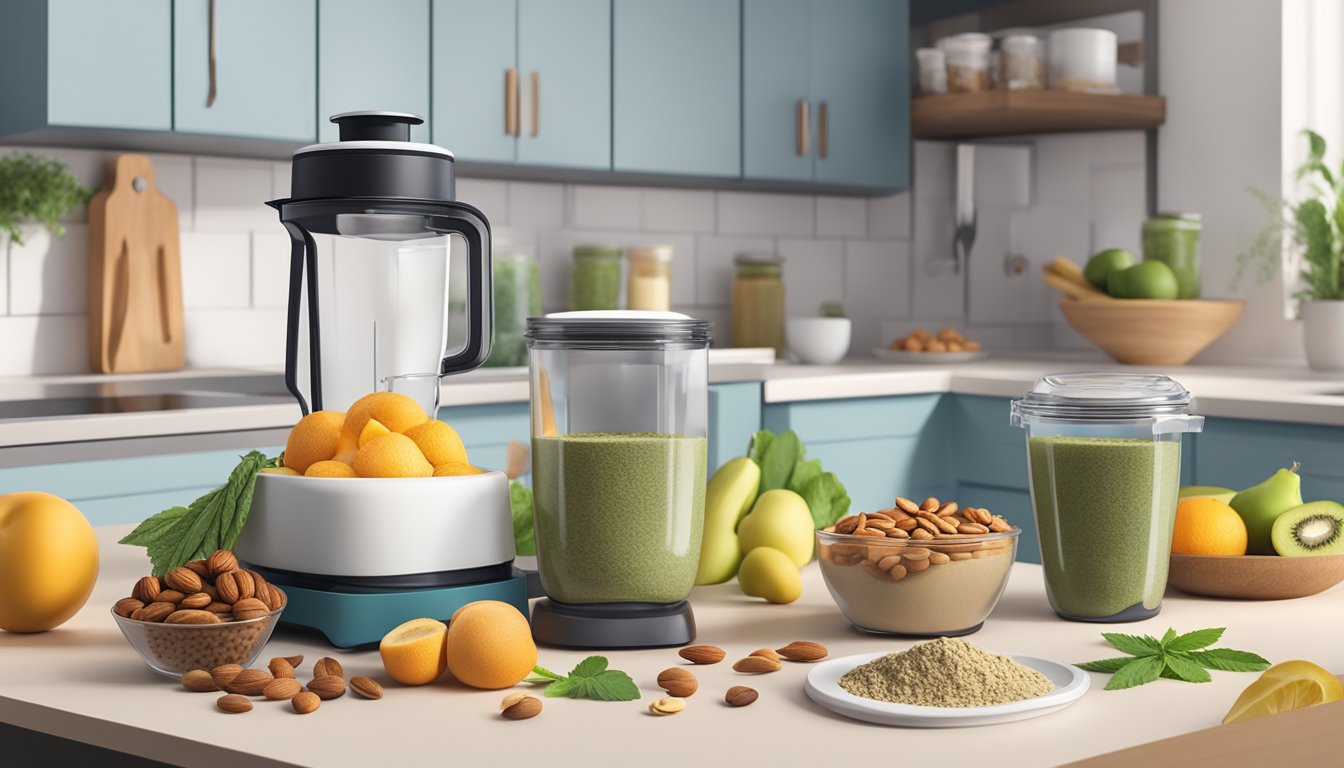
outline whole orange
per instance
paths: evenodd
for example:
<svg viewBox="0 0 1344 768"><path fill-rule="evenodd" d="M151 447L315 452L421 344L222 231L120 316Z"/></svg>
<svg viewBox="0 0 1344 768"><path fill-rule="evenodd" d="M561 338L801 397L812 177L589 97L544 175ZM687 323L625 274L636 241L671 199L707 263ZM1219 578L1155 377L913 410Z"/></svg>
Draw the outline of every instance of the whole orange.
<svg viewBox="0 0 1344 768"><path fill-rule="evenodd" d="M391 432L401 433L428 420L428 416L415 400L403 394L386 391L381 391L367 395L354 402L346 412L338 449L333 454L360 447L359 438L369 419L375 418Z"/></svg>
<svg viewBox="0 0 1344 768"><path fill-rule="evenodd" d="M1232 507L1226 503L1212 498L1187 498L1179 503L1176 511L1171 552L1183 554L1229 555L1245 555L1247 546L1247 530L1244 522Z"/></svg>
<svg viewBox="0 0 1344 768"><path fill-rule="evenodd" d="M301 474L313 463L330 459L336 454L345 415L337 411L316 411L305 416L294 426L288 437L284 455L285 466Z"/></svg>
<svg viewBox="0 0 1344 768"><path fill-rule="evenodd" d="M361 477L431 477L435 469L424 457L414 442L403 434L390 433L373 439L360 448L352 466L355 472Z"/></svg>
<svg viewBox="0 0 1344 768"><path fill-rule="evenodd" d="M537 662L538 654L527 619L513 606L499 601L483 600L470 603L458 609L449 622L446 644L447 666L458 681L471 687L494 690L516 685L530 674Z"/></svg>

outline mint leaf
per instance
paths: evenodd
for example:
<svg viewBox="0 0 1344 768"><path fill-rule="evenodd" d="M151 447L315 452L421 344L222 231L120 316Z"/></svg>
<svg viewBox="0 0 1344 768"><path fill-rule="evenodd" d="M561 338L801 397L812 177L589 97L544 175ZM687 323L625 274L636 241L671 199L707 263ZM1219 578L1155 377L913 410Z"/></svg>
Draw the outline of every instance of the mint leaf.
<svg viewBox="0 0 1344 768"><path fill-rule="evenodd" d="M1162 647L1166 648L1167 644L1177 637L1177 634L1173 628L1168 628L1159 642Z"/></svg>
<svg viewBox="0 0 1344 768"><path fill-rule="evenodd" d="M1144 656L1131 660L1117 671L1108 682L1103 690L1118 690L1125 689L1148 683L1158 679L1164 668L1163 659L1159 656Z"/></svg>
<svg viewBox="0 0 1344 768"><path fill-rule="evenodd" d="M1161 652L1162 647L1158 641L1148 636L1129 635L1120 633L1102 633L1102 637L1111 645L1122 652L1135 656L1147 656L1156 655Z"/></svg>
<svg viewBox="0 0 1344 768"><path fill-rule="evenodd" d="M562 680L566 677L539 666L535 666L532 675L527 678L524 682L550 682Z"/></svg>
<svg viewBox="0 0 1344 768"><path fill-rule="evenodd" d="M524 682L545 684L544 696L551 697L587 698L606 701L632 701L640 698L640 691L629 675L621 671L608 669L608 659L600 656L590 656L578 663L567 678L538 666L534 667L533 674Z"/></svg>
<svg viewBox="0 0 1344 768"><path fill-rule="evenodd" d="M1127 656L1106 659L1090 662L1076 664L1074 665L1087 671L1102 673L1114 673L1127 664L1135 657Z"/></svg>
<svg viewBox="0 0 1344 768"><path fill-rule="evenodd" d="M587 698L605 701L631 701L640 699L640 691L629 675L624 672L616 670L607 670L596 676L588 679L588 685L585 694Z"/></svg>
<svg viewBox="0 0 1344 768"><path fill-rule="evenodd" d="M1211 677L1206 670L1183 653L1179 652L1167 652L1162 655L1167 669L1180 679L1187 682L1202 683L1211 681Z"/></svg>
<svg viewBox="0 0 1344 768"><path fill-rule="evenodd" d="M1230 649L1211 649L1204 651L1192 651L1188 655L1194 662L1209 669L1238 672L1250 672L1261 671L1268 668L1270 664L1267 660L1254 653Z"/></svg>
<svg viewBox="0 0 1344 768"><path fill-rule="evenodd" d="M117 543L145 547L161 539L166 532L184 515L189 511L186 507L176 506L162 511L141 522L133 531Z"/></svg>
<svg viewBox="0 0 1344 768"><path fill-rule="evenodd" d="M583 678L592 677L600 674L606 670L609 662L605 657L599 656L591 656L584 659L576 665L570 673L569 677L578 677Z"/></svg>
<svg viewBox="0 0 1344 768"><path fill-rule="evenodd" d="M1167 651L1191 651L1207 647L1218 641L1225 632L1225 628L1210 628L1198 630L1181 635L1170 641L1162 644Z"/></svg>
<svg viewBox="0 0 1344 768"><path fill-rule="evenodd" d="M536 555L534 521L533 496L530 488L518 481L512 481L510 485L510 506L516 554L523 556Z"/></svg>
<svg viewBox="0 0 1344 768"><path fill-rule="evenodd" d="M550 683L544 690L544 695L548 697L566 697L573 696L578 689L582 686L583 679L579 678L566 678ZM582 696L574 696L578 699Z"/></svg>

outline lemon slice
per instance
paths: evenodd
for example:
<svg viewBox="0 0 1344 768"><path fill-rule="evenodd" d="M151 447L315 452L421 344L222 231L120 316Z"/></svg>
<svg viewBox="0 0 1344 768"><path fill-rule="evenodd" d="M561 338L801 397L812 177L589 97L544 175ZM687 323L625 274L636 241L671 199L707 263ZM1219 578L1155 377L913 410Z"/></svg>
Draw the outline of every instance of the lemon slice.
<svg viewBox="0 0 1344 768"><path fill-rule="evenodd" d="M1295 660L1275 665L1267 670L1253 683L1244 690L1223 720L1224 724L1246 720L1344 699L1344 684L1326 670L1309 661Z"/></svg>

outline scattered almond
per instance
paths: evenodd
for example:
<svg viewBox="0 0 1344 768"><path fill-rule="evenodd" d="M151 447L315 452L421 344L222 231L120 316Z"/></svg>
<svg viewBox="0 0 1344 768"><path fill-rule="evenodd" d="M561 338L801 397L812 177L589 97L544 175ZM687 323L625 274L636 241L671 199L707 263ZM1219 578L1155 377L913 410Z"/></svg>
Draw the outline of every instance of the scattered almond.
<svg viewBox="0 0 1344 768"><path fill-rule="evenodd" d="M323 657L314 663L313 672L313 677L332 676L344 678L344 670L340 662L330 657Z"/></svg>
<svg viewBox="0 0 1344 768"><path fill-rule="evenodd" d="M318 709L320 705L320 699L316 694L309 691L304 691L295 695L290 701L295 712L301 714L308 714Z"/></svg>
<svg viewBox="0 0 1344 768"><path fill-rule="evenodd" d="M261 695L264 688L275 679L268 673L260 670L250 669L244 669L231 679L223 688L231 693L252 696Z"/></svg>
<svg viewBox="0 0 1344 768"><path fill-rule="evenodd" d="M726 655L724 649L711 645L698 645L682 648L679 652L680 656L693 664L702 665L716 664L722 661Z"/></svg>
<svg viewBox="0 0 1344 768"><path fill-rule="evenodd" d="M367 676L355 676L350 679L348 687L358 695L366 699L377 700L383 698L383 691L382 687L378 682Z"/></svg>
<svg viewBox="0 0 1344 768"><path fill-rule="evenodd" d="M301 654L288 657L282 657L296 670L300 667L305 657Z"/></svg>
<svg viewBox="0 0 1344 768"><path fill-rule="evenodd" d="M828 651L826 647L818 643L807 641L795 641L778 650L779 655L786 659L796 662L815 662L827 657Z"/></svg>
<svg viewBox="0 0 1344 768"><path fill-rule="evenodd" d="M501 714L505 719L518 720L529 719L539 714L542 708L542 702L535 697L520 692L507 696L501 703Z"/></svg>
<svg viewBox="0 0 1344 768"><path fill-rule="evenodd" d="M225 664L213 668L210 672L212 679L217 686L222 689L227 689L228 684L244 670L243 666L236 664Z"/></svg>
<svg viewBox="0 0 1344 768"><path fill-rule="evenodd" d="M220 710L226 713L232 714L243 713L251 711L253 707L252 702L244 696L235 694L227 694L217 699L217 705Z"/></svg>
<svg viewBox="0 0 1344 768"><path fill-rule="evenodd" d="M686 669L679 667L675 667L664 670L657 676L657 685L665 690L669 696L685 698L694 694L698 688L698 681L695 675Z"/></svg>
<svg viewBox="0 0 1344 768"><path fill-rule="evenodd" d="M294 666L286 659L281 657L277 657L271 659L267 666L274 678L288 678L292 679L296 677Z"/></svg>
<svg viewBox="0 0 1344 768"><path fill-rule="evenodd" d="M194 669L183 674L181 678L181 684L188 690L195 692L211 692L219 690L219 688L214 681L210 672L200 669Z"/></svg>
<svg viewBox="0 0 1344 768"><path fill-rule="evenodd" d="M302 686L295 678L275 678L263 688L262 695L268 700L288 700L292 698L303 690Z"/></svg>
<svg viewBox="0 0 1344 768"><path fill-rule="evenodd" d="M754 689L746 686L732 686L727 692L725 696L725 700L729 706L736 707L741 707L749 705L757 700L759 696L758 692Z"/></svg>
<svg viewBox="0 0 1344 768"><path fill-rule="evenodd" d="M760 656L748 656L736 662L733 666L734 671L747 674L759 674L779 671L781 668L781 662Z"/></svg>
<svg viewBox="0 0 1344 768"><path fill-rule="evenodd" d="M774 650L767 648L760 648L750 653L749 656L755 656L769 659L778 663L781 659L781 655Z"/></svg>
<svg viewBox="0 0 1344 768"><path fill-rule="evenodd" d="M346 692L346 683L341 677L334 675L323 675L317 677L308 684L307 688L323 700L339 698Z"/></svg>
<svg viewBox="0 0 1344 768"><path fill-rule="evenodd" d="M115 614L124 618L128 618L137 610L144 607L145 604L139 599L128 597L117 601L113 609Z"/></svg>
<svg viewBox="0 0 1344 768"><path fill-rule="evenodd" d="M652 714L659 715L670 715L678 713L685 709L685 703L684 699L675 697L663 697L652 702L649 706L649 710Z"/></svg>

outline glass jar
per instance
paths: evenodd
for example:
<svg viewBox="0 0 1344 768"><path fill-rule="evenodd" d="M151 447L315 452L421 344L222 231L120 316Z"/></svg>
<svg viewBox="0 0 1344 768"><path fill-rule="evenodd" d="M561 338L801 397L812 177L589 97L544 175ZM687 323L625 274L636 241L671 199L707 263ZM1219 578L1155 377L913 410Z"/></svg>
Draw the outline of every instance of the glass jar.
<svg viewBox="0 0 1344 768"><path fill-rule="evenodd" d="M627 251L628 275L626 297L626 308L632 310L657 311L667 312L670 308L671 276L673 248L665 245L631 247Z"/></svg>
<svg viewBox="0 0 1344 768"><path fill-rule="evenodd" d="M1046 81L1044 47L1043 42L1035 35L1010 35L1003 38L1001 43L1002 57L1001 63L1002 71L1001 82L1003 87L1010 90L1044 89Z"/></svg>
<svg viewBox="0 0 1344 768"><path fill-rule="evenodd" d="M527 319L542 314L542 294L539 265L534 257L524 251L506 248L497 248L493 256L493 285L495 318L493 346L490 355L484 363L485 367L514 367L527 365L527 349L523 334Z"/></svg>
<svg viewBox="0 0 1344 768"><path fill-rule="evenodd" d="M577 311L594 310L616 310L620 305L621 269L621 252L620 248L601 246L579 246L574 248L571 273L570 308Z"/></svg>
<svg viewBox="0 0 1344 768"><path fill-rule="evenodd" d="M948 89L945 53L941 48L920 48L915 51L918 69L920 95L946 94Z"/></svg>
<svg viewBox="0 0 1344 768"><path fill-rule="evenodd" d="M990 53L993 40L987 35L979 33L964 33L940 40L939 47L943 49L945 55L947 71L947 89L949 93L983 92L990 89Z"/></svg>
<svg viewBox="0 0 1344 768"><path fill-rule="evenodd" d="M732 347L767 347L775 349L776 356L782 359L785 354L785 288L782 278L782 259L771 254L740 254L735 257L735 277L732 288L730 337Z"/></svg>
<svg viewBox="0 0 1344 768"><path fill-rule="evenodd" d="M1085 28L1066 28L1051 31L1048 39L1049 85L1050 89L1094 93L1117 93L1116 81L1118 38L1116 33L1109 30Z"/></svg>
<svg viewBox="0 0 1344 768"><path fill-rule="evenodd" d="M1162 261L1169 266L1177 278L1178 290L1178 299L1198 299L1201 294L1200 242L1202 227L1201 215L1194 213L1161 212L1147 219L1142 226L1143 260Z"/></svg>
<svg viewBox="0 0 1344 768"><path fill-rule="evenodd" d="M1098 622L1133 622L1157 615L1165 588L1179 486L1182 433L1202 431L1203 417L1186 414L1191 394L1175 380L1158 374L1082 373L1047 376L1039 380L1027 395L1012 402L1011 423L1026 429L1029 479L1048 598L1057 615L1070 620Z"/></svg>

